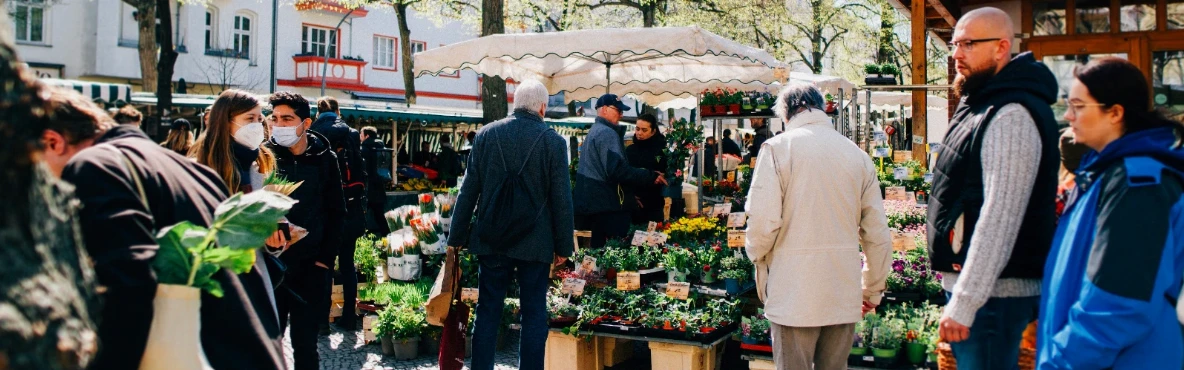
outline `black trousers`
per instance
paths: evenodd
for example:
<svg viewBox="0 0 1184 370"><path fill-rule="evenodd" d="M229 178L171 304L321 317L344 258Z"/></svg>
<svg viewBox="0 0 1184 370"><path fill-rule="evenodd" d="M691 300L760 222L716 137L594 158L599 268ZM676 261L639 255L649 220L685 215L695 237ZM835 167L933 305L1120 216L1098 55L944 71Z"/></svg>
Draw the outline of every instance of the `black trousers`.
<svg viewBox="0 0 1184 370"><path fill-rule="evenodd" d="M626 237L630 226L631 216L630 212L621 211L619 212L612 212L590 215L589 218L592 224L591 231L591 248L603 248L609 238L622 238Z"/></svg>
<svg viewBox="0 0 1184 370"><path fill-rule="evenodd" d="M276 292L276 303L279 316L281 332L290 326L289 336L293 348L294 370L319 370L319 355L317 349L319 327L322 322L326 322L329 314L327 300L331 292L331 270L316 266L313 259L289 265L282 288Z"/></svg>

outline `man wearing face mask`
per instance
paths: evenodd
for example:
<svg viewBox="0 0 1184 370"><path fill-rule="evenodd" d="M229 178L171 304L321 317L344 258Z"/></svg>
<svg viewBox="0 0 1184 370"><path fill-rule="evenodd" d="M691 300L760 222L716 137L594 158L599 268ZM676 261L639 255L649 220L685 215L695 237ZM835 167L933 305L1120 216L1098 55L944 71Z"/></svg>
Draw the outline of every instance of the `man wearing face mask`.
<svg viewBox="0 0 1184 370"><path fill-rule="evenodd" d="M277 92L269 98L273 111L268 120L271 127L271 137L267 145L276 155L276 172L291 182L304 182L290 196L298 202L287 215L289 221L308 230L308 235L290 246L281 256L288 268L284 282L294 294L280 294L276 298L281 328L291 323L290 338L293 348L295 369L318 369L317 337L319 324L327 319L331 272L342 238L346 209L337 159L325 138L310 129L311 113L308 101L300 95L290 92Z"/></svg>

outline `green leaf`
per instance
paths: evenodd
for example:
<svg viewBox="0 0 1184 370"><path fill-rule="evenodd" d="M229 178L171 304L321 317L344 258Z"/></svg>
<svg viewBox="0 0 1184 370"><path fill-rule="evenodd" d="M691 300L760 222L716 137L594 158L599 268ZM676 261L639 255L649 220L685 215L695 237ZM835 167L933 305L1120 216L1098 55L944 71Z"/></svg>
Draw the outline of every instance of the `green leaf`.
<svg viewBox="0 0 1184 370"><path fill-rule="evenodd" d="M269 191L256 191L248 194L236 194L219 205L215 212L215 220L212 227L218 246L240 249L253 249L262 246L267 238L276 231L279 220L284 217L296 201L284 195Z"/></svg>
<svg viewBox="0 0 1184 370"><path fill-rule="evenodd" d="M192 267L193 256L190 250L198 247L202 240L201 236L207 233L206 229L186 221L169 227L162 230L158 233L157 240L159 247L153 262L153 266L156 272L158 283L163 284L187 285L190 271Z"/></svg>
<svg viewBox="0 0 1184 370"><path fill-rule="evenodd" d="M213 248L210 248L203 252L202 257L202 262L216 265L228 269L236 274L248 273L256 261L256 254L254 249Z"/></svg>

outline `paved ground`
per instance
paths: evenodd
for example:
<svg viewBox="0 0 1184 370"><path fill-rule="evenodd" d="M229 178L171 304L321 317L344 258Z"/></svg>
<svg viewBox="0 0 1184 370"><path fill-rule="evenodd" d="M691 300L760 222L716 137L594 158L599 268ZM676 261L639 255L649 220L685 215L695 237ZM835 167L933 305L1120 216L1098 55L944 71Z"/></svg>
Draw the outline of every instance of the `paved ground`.
<svg viewBox="0 0 1184 370"><path fill-rule="evenodd" d="M318 349L321 355L321 368L328 370L352 370L356 369L375 370L418 370L437 369L437 359L435 355L422 355L415 360L397 361L390 357L384 357L378 344L364 344L363 335L360 330L351 333L340 331L334 328L332 334L319 337ZM505 351L498 352L496 370L517 370L517 348L516 343ZM292 366L292 349L289 341L285 335L284 346L285 357L290 369ZM466 370L469 364L466 360Z"/></svg>

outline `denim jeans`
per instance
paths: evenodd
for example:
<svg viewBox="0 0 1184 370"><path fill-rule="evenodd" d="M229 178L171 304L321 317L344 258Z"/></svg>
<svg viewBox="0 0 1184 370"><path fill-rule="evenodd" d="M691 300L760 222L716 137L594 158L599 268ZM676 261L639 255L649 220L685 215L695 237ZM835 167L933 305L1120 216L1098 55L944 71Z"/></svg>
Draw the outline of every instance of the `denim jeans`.
<svg viewBox="0 0 1184 370"><path fill-rule="evenodd" d="M490 370L494 368L496 343L503 312L505 296L515 272L520 288L520 296L522 324L519 358L519 370L542 370L549 327L546 309L546 296L549 282L550 264L519 260L500 255L480 255L479 260L479 295L476 313L471 364L473 370Z"/></svg>
<svg viewBox="0 0 1184 370"><path fill-rule="evenodd" d="M1023 333L1029 323L1036 319L1039 307L1039 297L1020 297L1016 298L991 298L977 311L974 322L970 329L969 339L950 345L960 370L999 370L1018 369L1019 348Z"/></svg>

